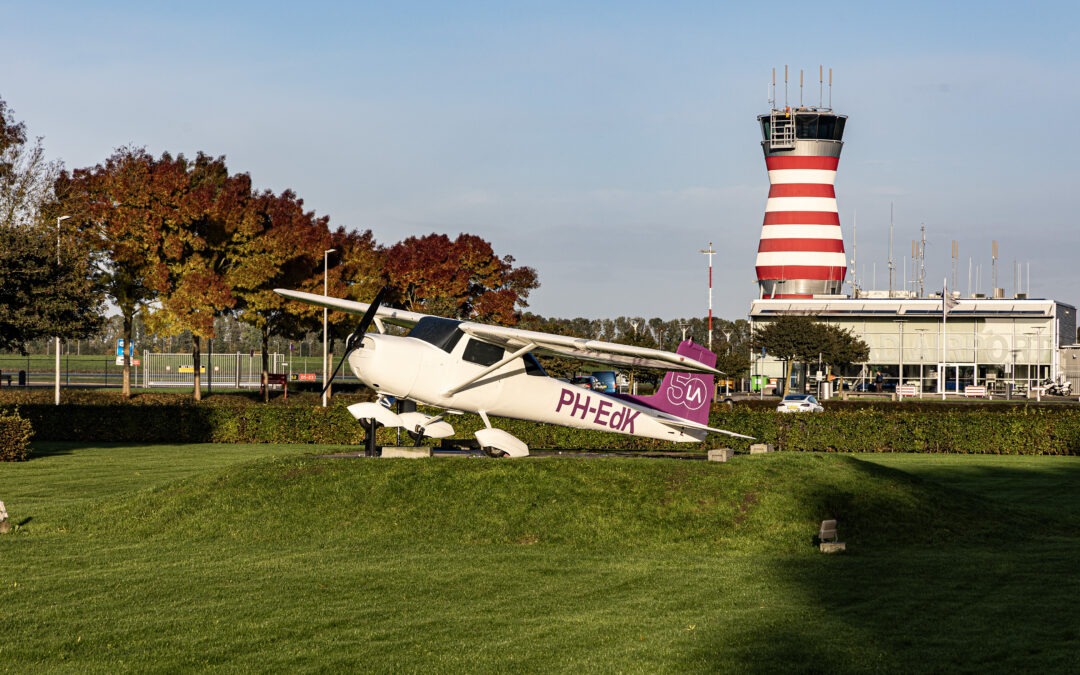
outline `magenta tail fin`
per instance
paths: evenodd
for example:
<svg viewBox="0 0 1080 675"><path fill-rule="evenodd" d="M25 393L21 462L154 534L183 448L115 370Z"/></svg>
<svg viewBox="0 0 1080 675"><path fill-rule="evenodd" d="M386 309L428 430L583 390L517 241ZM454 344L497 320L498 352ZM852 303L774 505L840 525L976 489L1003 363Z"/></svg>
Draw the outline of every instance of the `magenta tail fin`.
<svg viewBox="0 0 1080 675"><path fill-rule="evenodd" d="M704 425L708 424L715 379L711 374L681 372L670 371L665 374L655 395L625 397L660 411ZM683 341L675 352L711 367L715 367L717 356L704 347L689 341Z"/></svg>

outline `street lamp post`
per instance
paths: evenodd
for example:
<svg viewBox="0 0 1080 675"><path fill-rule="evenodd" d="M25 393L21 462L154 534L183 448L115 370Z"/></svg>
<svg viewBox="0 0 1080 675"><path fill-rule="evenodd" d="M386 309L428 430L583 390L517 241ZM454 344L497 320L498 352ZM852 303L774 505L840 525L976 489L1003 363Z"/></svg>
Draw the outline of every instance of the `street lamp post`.
<svg viewBox="0 0 1080 675"><path fill-rule="evenodd" d="M1041 402L1042 385L1041 368L1041 335L1044 328L1043 326L1037 326L1035 329L1037 338L1036 347L1036 359L1037 363L1036 376L1036 391L1037 395L1036 400Z"/></svg>
<svg viewBox="0 0 1080 675"><path fill-rule="evenodd" d="M322 407L327 407L327 373L328 343L327 339L328 329L328 308L324 306L323 317L323 346L322 369L323 392L322 393ZM330 253L336 252L336 249L324 250L324 299L328 297L328 257Z"/></svg>
<svg viewBox="0 0 1080 675"><path fill-rule="evenodd" d="M899 336L898 359L898 374L896 394L898 399L902 399L900 387L903 385L903 380L904 360L903 356L904 344L904 326L905 320L894 320L898 325Z"/></svg>
<svg viewBox="0 0 1080 675"><path fill-rule="evenodd" d="M60 338L58 334L55 339L55 378L54 397L55 405L60 405ZM70 218L69 214L57 218L57 244L56 248L57 258L57 270L59 274L61 261L60 254L60 232L61 222Z"/></svg>
<svg viewBox="0 0 1080 675"><path fill-rule="evenodd" d="M924 368L925 346L924 336L930 330L926 328L915 328L918 335L919 373L919 398L922 398L924 387Z"/></svg>

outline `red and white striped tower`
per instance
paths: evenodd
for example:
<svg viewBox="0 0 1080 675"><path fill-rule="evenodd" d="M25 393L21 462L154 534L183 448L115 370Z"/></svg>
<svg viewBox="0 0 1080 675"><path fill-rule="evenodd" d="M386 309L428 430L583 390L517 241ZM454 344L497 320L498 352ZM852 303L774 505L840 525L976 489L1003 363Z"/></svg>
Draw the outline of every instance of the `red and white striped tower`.
<svg viewBox="0 0 1080 675"><path fill-rule="evenodd" d="M846 117L824 107L773 107L770 113L758 117L763 133L762 143L770 184L756 263L760 298L801 298L841 294L847 266L834 187Z"/></svg>

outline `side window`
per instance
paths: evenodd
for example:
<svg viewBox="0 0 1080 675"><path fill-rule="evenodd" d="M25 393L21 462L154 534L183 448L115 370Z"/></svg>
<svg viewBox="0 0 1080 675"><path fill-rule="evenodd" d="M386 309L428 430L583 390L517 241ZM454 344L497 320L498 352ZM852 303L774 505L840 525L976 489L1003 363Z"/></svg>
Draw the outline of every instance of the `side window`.
<svg viewBox="0 0 1080 675"><path fill-rule="evenodd" d="M505 353L504 348L474 339L470 339L464 351L463 356L464 360L473 363L484 366L489 366L493 365L502 359Z"/></svg>
<svg viewBox="0 0 1080 675"><path fill-rule="evenodd" d="M526 374L536 376L547 376L546 372L532 353L527 353L523 359L524 361Z"/></svg>

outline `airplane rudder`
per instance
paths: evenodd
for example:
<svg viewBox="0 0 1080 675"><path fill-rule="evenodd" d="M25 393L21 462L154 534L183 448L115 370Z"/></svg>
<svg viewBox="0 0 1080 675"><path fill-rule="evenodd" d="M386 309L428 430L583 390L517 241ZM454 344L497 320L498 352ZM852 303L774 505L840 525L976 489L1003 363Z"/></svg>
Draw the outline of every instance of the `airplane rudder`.
<svg viewBox="0 0 1080 675"><path fill-rule="evenodd" d="M669 371L664 376L653 398L653 403L661 410L698 423L707 424L716 380L712 374ZM704 347L689 341L683 341L675 353L692 359L713 368L717 359L716 355Z"/></svg>

